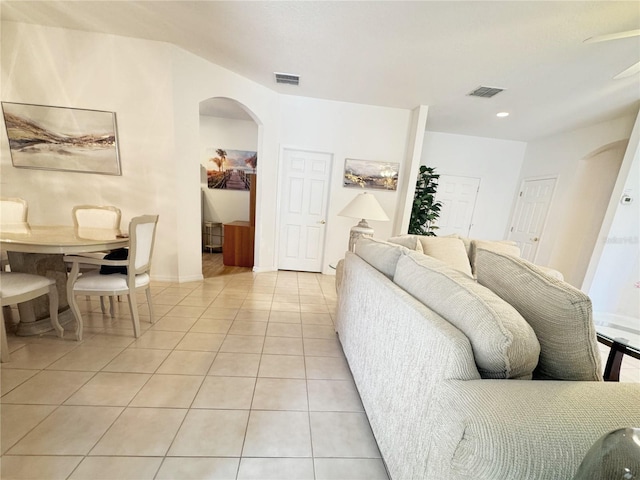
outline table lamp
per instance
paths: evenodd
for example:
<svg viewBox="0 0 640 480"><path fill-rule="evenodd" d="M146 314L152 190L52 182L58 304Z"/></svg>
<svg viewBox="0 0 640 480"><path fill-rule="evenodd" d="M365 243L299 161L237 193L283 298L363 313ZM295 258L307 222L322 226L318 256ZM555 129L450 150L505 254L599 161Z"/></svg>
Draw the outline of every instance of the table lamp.
<svg viewBox="0 0 640 480"><path fill-rule="evenodd" d="M343 210L338 213L339 216L354 218L361 218L360 222L350 230L349 247L349 251L353 252L355 249L355 244L358 239L362 237L372 237L374 232L373 228L368 225L366 219L381 221L388 221L389 218L376 199L374 195L365 192L356 196Z"/></svg>

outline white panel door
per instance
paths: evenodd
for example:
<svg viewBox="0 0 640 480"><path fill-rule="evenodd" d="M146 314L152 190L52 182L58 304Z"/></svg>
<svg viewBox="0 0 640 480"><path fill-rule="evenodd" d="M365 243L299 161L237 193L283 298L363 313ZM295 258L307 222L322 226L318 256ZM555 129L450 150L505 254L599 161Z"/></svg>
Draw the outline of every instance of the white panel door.
<svg viewBox="0 0 640 480"><path fill-rule="evenodd" d="M534 262L537 252L540 239L542 235L552 197L556 179L552 178L524 180L521 188L512 220L509 235L509 239L517 242L520 248L522 258Z"/></svg>
<svg viewBox="0 0 640 480"><path fill-rule="evenodd" d="M480 182L480 178L456 176L441 174L438 183L438 187L436 195L436 200L442 203L440 214L437 223L438 229L436 233L439 237L455 233L467 237L471 229L476 200Z"/></svg>
<svg viewBox="0 0 640 480"><path fill-rule="evenodd" d="M285 149L283 153L282 194L280 207L279 247L278 268L284 270L321 272L322 268L328 199L330 182L332 158L332 154Z"/></svg>

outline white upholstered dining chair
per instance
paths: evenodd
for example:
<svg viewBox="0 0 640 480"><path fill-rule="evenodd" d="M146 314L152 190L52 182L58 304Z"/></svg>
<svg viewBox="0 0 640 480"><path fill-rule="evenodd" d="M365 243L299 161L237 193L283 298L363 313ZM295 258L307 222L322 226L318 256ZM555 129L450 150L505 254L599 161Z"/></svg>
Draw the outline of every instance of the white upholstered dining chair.
<svg viewBox="0 0 640 480"><path fill-rule="evenodd" d="M121 213L120 209L114 206L77 205L72 208L72 215L75 227L88 228L96 228L119 229L121 221Z"/></svg>
<svg viewBox="0 0 640 480"><path fill-rule="evenodd" d="M58 320L58 294L55 281L54 279L38 275L14 272L6 272L0 271L0 298L2 307L16 304L31 300L44 295L49 295L49 309L51 322L58 336L62 337L64 332ZM0 350L0 358L2 362L8 362L10 359L6 334L4 315L2 315L0 329L1 339Z"/></svg>
<svg viewBox="0 0 640 480"><path fill-rule="evenodd" d="M4 225L9 224L21 224L27 222L28 212L28 204L24 199L12 197L0 197L0 224Z"/></svg>
<svg viewBox="0 0 640 480"><path fill-rule="evenodd" d="M80 230L84 228L93 229L91 228L119 229L121 222L121 210L114 206L84 205L77 205L72 208L72 217L75 228ZM84 253L79 255L94 258L103 258L109 252L93 252L89 253ZM91 270L99 269L99 267L92 265L81 265L80 272L84 273ZM103 314L107 312L104 301L104 297L100 297L100 303ZM113 315L115 307L113 297L109 297L111 314Z"/></svg>
<svg viewBox="0 0 640 480"><path fill-rule="evenodd" d="M27 217L28 219L28 205L25 199L13 197L0 197L0 228L4 230L18 231L28 228ZM0 259L1 265L1 269L5 270L9 262L6 252L2 251Z"/></svg>
<svg viewBox="0 0 640 480"><path fill-rule="evenodd" d="M72 267L67 284L68 302L77 321L76 336L81 341L83 325L81 313L76 300L76 295L101 296L113 296L127 293L135 337L140 336L140 326L136 295L136 291L144 290L149 309L151 323L154 322L153 308L150 287L150 272L158 215L143 215L132 219L129 225L129 247L128 258L124 260L93 259L88 257L69 255L64 257L65 262L70 262ZM80 267L85 264L97 265L103 267L126 267L128 273L116 273L104 274L97 270L90 271L78 276ZM115 316L112 310L111 315Z"/></svg>

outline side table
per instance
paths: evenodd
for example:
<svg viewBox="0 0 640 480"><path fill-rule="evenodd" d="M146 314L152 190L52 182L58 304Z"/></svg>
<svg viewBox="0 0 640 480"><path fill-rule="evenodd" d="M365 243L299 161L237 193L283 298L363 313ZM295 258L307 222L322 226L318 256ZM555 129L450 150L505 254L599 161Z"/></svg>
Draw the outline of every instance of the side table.
<svg viewBox="0 0 640 480"><path fill-rule="evenodd" d="M221 249L223 246L224 232L222 223L216 222L203 222L203 250L207 250L210 252L215 249Z"/></svg>

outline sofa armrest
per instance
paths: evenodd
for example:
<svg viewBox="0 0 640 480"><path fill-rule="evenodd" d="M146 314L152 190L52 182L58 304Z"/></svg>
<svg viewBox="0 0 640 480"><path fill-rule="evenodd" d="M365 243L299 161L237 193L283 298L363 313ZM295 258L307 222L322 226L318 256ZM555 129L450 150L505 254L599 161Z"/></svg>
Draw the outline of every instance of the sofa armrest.
<svg viewBox="0 0 640 480"><path fill-rule="evenodd" d="M522 479L572 479L581 461L591 446L603 434L619 428L640 426L640 386L635 384L592 382L529 381L507 380L444 381L439 395L442 420L442 435L434 435L443 454L433 458L437 461L450 463L446 466L463 478L473 473L475 479L515 478Z"/></svg>

